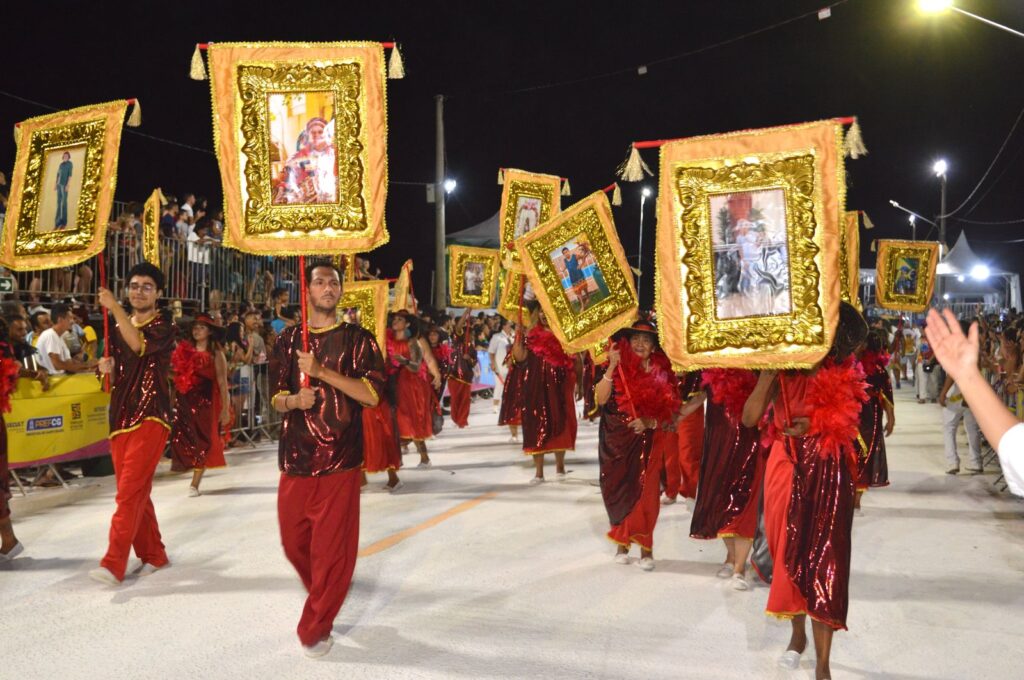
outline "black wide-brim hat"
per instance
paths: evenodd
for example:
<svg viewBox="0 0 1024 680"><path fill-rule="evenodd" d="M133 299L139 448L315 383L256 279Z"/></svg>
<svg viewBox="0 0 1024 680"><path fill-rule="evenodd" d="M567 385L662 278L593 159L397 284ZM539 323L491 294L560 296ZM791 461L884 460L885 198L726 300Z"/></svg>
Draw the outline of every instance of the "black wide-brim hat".
<svg viewBox="0 0 1024 680"><path fill-rule="evenodd" d="M612 335L612 340L617 341L620 339L630 339L637 334L647 334L652 338L656 346L660 346L658 335L658 330L656 324L652 321L640 319L634 322L630 327L621 329Z"/></svg>
<svg viewBox="0 0 1024 680"><path fill-rule="evenodd" d="M190 333L195 324L204 324L209 330L211 339L219 343L224 341L226 334L226 329L215 321L208 315L204 313L200 313L194 318L189 326Z"/></svg>

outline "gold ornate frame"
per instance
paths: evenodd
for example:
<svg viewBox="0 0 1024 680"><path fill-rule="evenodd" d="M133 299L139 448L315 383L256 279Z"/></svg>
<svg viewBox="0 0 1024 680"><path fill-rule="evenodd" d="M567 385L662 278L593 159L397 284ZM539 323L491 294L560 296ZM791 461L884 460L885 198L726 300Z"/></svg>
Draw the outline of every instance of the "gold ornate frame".
<svg viewBox="0 0 1024 680"><path fill-rule="evenodd" d="M449 261L449 279L448 283L449 295L449 303L452 307L471 308L490 308L494 301L499 271L499 250L456 245L452 245L448 247ZM464 292L465 272L466 267L470 262L483 264L484 268L484 279L482 283L482 292L478 295L469 295Z"/></svg>
<svg viewBox="0 0 1024 680"><path fill-rule="evenodd" d="M144 204L143 217L143 236L142 240L144 260L156 266L160 267L159 226L163 207L166 200L160 188L156 188Z"/></svg>
<svg viewBox="0 0 1024 680"><path fill-rule="evenodd" d="M333 255L340 251L367 251L388 242L384 212L387 187L386 136L386 98L383 49L379 43L338 42L334 43L211 43L208 50L213 109L214 141L224 189L225 221L224 244L249 253L286 255L305 254ZM328 91L334 94L338 191L336 204L272 204L266 96L270 93Z"/></svg>
<svg viewBox="0 0 1024 680"><path fill-rule="evenodd" d="M498 295L498 304L497 309L500 315L518 324L521 317L524 324L528 322L529 314L525 307L520 305L520 295L526 280L526 274L507 269L502 271L500 289Z"/></svg>
<svg viewBox="0 0 1024 680"><path fill-rule="evenodd" d="M878 240L877 245L876 286L876 301L879 307L887 309L911 312L923 312L929 307L934 291L939 252L939 243L926 241L886 240ZM918 272L917 292L912 295L897 293L895 287L898 260L906 257L919 258L921 263Z"/></svg>
<svg viewBox="0 0 1024 680"><path fill-rule="evenodd" d="M602 190L592 194L515 242L523 265L552 330L568 351L576 352L585 351L592 345L632 322L637 317L638 301L630 270L616 230L607 196ZM549 256L550 252L580 235L585 235L610 295L579 313L574 312L563 289L560 276Z"/></svg>
<svg viewBox="0 0 1024 680"><path fill-rule="evenodd" d="M382 354L386 356L386 340L388 305L388 282L381 280L349 282L344 283L342 295L337 306L340 318L344 310L351 308L359 308L361 313L360 320L360 326L371 332L376 339Z"/></svg>
<svg viewBox="0 0 1024 680"><path fill-rule="evenodd" d="M390 312L396 312L404 310L409 311L415 311L411 308L415 303L412 293L411 274L413 267L413 261L410 259L404 262L394 285L394 293L390 307Z"/></svg>
<svg viewBox="0 0 1024 680"><path fill-rule="evenodd" d="M838 318L840 293L838 220L845 197L841 126L832 120L813 123L693 138L665 144L661 152L660 194L658 202L656 297L661 345L678 370L715 367L762 368L808 368L821 360L830 348ZM717 194L780 189L784 192L791 305L790 314L720 319L717 315L716 283L713 268L711 197Z"/></svg>
<svg viewBox="0 0 1024 680"><path fill-rule="evenodd" d="M541 199L541 214L535 230L559 213L561 206L561 177L535 173L514 169L504 169L504 182L499 213L500 237L500 251L501 261L504 268L522 271L520 256L514 244L515 216L516 207L519 197L528 196Z"/></svg>
<svg viewBox="0 0 1024 680"><path fill-rule="evenodd" d="M843 274L841 278L841 299L861 310L862 306L859 296L859 275L860 253L859 226L859 211L847 211L843 216L839 254L839 269Z"/></svg>
<svg viewBox="0 0 1024 680"><path fill-rule="evenodd" d="M10 197L4 224L1 261L13 270L36 270L75 265L103 251L116 183L118 156L124 116L128 101L121 100L102 104L86 106L28 119L16 127L17 152L12 177ZM85 145L85 156L75 229L37 233L36 227L43 191L45 157L50 151Z"/></svg>

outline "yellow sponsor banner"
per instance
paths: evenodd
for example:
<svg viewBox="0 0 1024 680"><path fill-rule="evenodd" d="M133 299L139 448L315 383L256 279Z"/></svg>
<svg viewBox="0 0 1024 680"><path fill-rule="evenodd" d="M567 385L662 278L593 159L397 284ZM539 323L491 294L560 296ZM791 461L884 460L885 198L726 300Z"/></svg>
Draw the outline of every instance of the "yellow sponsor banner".
<svg viewBox="0 0 1024 680"><path fill-rule="evenodd" d="M50 390L43 392L38 381L21 378L11 399L12 411L4 415L7 429L9 464L14 468L81 459L109 454L109 394L102 391L101 384L92 373L51 377Z"/></svg>

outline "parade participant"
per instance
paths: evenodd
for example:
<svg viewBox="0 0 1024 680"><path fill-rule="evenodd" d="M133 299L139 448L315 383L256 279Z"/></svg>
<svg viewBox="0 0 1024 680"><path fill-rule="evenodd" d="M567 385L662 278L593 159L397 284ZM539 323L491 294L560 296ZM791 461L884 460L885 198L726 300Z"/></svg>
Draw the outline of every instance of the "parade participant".
<svg viewBox="0 0 1024 680"><path fill-rule="evenodd" d="M816 680L831 677L829 663L833 632L846 628L855 476L857 471L855 446L862 403L867 400L865 377L851 354L866 336L867 328L862 316L849 304L841 303L839 322L829 356L809 371L763 371L744 407L742 421L747 428L756 426L771 403L774 412L769 425L773 442L765 473L764 502L766 533L774 565L766 612L792 621L792 635L786 651L778 660L780 666L796 670L807 643L805 618L811 617L816 659Z"/></svg>
<svg viewBox="0 0 1024 680"><path fill-rule="evenodd" d="M425 441L433 436L432 414L436 411L438 402L434 390L440 387L441 375L428 343L419 334L418 321L404 309L392 315L387 337L389 393L393 398L398 434L404 450L413 441L420 456L419 469L432 467Z"/></svg>
<svg viewBox="0 0 1024 680"><path fill-rule="evenodd" d="M580 353L577 364L580 368L578 380L579 384L579 396L583 402L582 416L590 422L599 415L599 411L595 395L595 390L606 368L606 363L599 368L588 350Z"/></svg>
<svg viewBox="0 0 1024 680"><path fill-rule="evenodd" d="M509 443L520 443L519 430L522 420L522 410L523 384L526 373L525 364L515 360L514 353L511 348L505 359L507 370L504 381L501 403L499 410L498 421L498 426L508 426L510 433ZM519 326L516 331L516 338L526 330Z"/></svg>
<svg viewBox="0 0 1024 680"><path fill-rule="evenodd" d="M677 375L677 383L680 389L679 395L685 405L676 424L674 437L664 437L663 447L676 447L670 451L666 448L664 472L665 484L665 495L661 502L666 505L674 504L679 496L692 500L696 498L703 450L705 413L704 406L704 393L701 387L701 371L694 371Z"/></svg>
<svg viewBox="0 0 1024 680"><path fill-rule="evenodd" d="M634 542L641 548L640 567L647 571L654 570L653 535L659 512L660 480L663 450L654 446L654 435L659 428L673 423L681 405L678 395L678 387L670 362L658 346L656 327L650 321L637 321L617 339L610 349L607 370L595 389L596 402L601 410L599 443L600 480L602 495L611 526L607 537L618 545L615 561L622 564L629 564L629 549Z"/></svg>
<svg viewBox="0 0 1024 680"><path fill-rule="evenodd" d="M15 357L9 342L7 322L0 318L0 563L12 560L24 551L24 546L18 540L13 528L9 504L10 494L10 475L8 469L8 450L6 425L3 415L11 410L11 396L17 386L17 381L20 373L25 370Z"/></svg>
<svg viewBox="0 0 1024 680"><path fill-rule="evenodd" d="M456 329L452 341L451 371L449 375L448 388L450 396L450 410L452 420L459 429L467 428L470 406L474 367L477 363L476 353L469 333L470 315L471 311L467 309L456 325Z"/></svg>
<svg viewBox="0 0 1024 680"><path fill-rule="evenodd" d="M393 493L404 487L397 472L402 463L398 438L395 430L391 404L386 396L381 395L379 402L375 407L363 407L362 415L364 458L363 471L367 474L386 472L389 478L384 489Z"/></svg>
<svg viewBox="0 0 1024 680"><path fill-rule="evenodd" d="M938 400L942 410L944 441L944 451L946 459L946 472L952 476L960 473L960 457L958 449L957 436L962 421L967 439L970 462L966 472L973 475L983 474L984 464L981 449L982 436L975 410L970 403L965 400L953 377L948 374L939 393ZM969 330L968 322L960 321L961 333L966 335ZM981 366L979 361L979 371Z"/></svg>
<svg viewBox="0 0 1024 680"><path fill-rule="evenodd" d="M190 497L200 496L199 485L206 469L226 466L222 429L231 425L227 379L227 366L221 344L224 338L224 330L205 314L199 314L192 323L187 338L177 344L171 358L176 391L175 411L171 438L172 472L194 471L188 493Z"/></svg>
<svg viewBox="0 0 1024 680"><path fill-rule="evenodd" d="M863 493L870 487L883 487L889 485L885 438L892 434L894 426L893 390L888 369L890 358L884 349L888 343L883 330L877 329L868 334L863 350L859 354L859 360L866 376L868 399L861 408L859 438L860 451L855 509L859 510Z"/></svg>
<svg viewBox="0 0 1024 680"><path fill-rule="evenodd" d="M531 326L528 333L518 333L513 348L515 362L524 364L522 409L523 452L534 457L535 475L530 484L544 483L544 457L546 453L554 453L557 478L561 481L565 479L564 452L575 449L577 422L575 407L575 359L565 353L560 343L548 326L546 316L535 299L526 303L530 312Z"/></svg>
<svg viewBox="0 0 1024 680"><path fill-rule="evenodd" d="M330 263L314 263L306 268L308 319L308 352L303 351L303 329L299 326L286 329L274 344L273 408L283 414L279 450L280 481L278 493L278 512L281 540L285 554L309 593L296 631L306 654L312 657L326 655L333 643L330 630L349 590L357 556L359 528L359 496L363 455L362 408L375 406L384 387L383 360L373 335L359 326L336 322L336 307L342 291L340 272Z"/></svg>
<svg viewBox="0 0 1024 680"><path fill-rule="evenodd" d="M510 320L500 319L500 330L492 335L489 341L487 352L489 357L491 370L494 374L496 379L492 397L494 413L499 413L502 395L508 371L508 366L506 359L511 350L512 336L514 325Z"/></svg>
<svg viewBox="0 0 1024 680"><path fill-rule="evenodd" d="M453 352L446 333L438 325L432 325L427 334L428 344L435 361L441 378L440 383L435 389L435 394L439 407L433 415L433 432L435 436L440 433L444 423L443 413L440 408L451 370L451 363L453 359Z"/></svg>
<svg viewBox="0 0 1024 680"><path fill-rule="evenodd" d="M758 380L754 372L737 369L705 369L702 376L706 405L706 419L698 494L690 530L691 538L710 540L721 537L726 547L726 559L717 574L719 578L731 578L733 589L744 591L750 589L744 573L756 532L758 520L758 505L768 450L761 444L759 427L744 427L741 421L744 406Z"/></svg>
<svg viewBox="0 0 1024 680"><path fill-rule="evenodd" d="M132 314L128 314L109 290L99 287L98 302L114 316L115 328L110 339L110 356L99 360L100 373L111 375L110 430L111 453L116 479L116 508L111 521L108 550L97 568L88 573L94 580L117 586L124 578L131 548L142 561L141 574L149 574L169 564L150 496L154 472L163 452L170 431L171 407L168 372L175 334L169 317L158 311L156 304L163 292L164 275L156 266L143 261L128 271L128 296Z"/></svg>

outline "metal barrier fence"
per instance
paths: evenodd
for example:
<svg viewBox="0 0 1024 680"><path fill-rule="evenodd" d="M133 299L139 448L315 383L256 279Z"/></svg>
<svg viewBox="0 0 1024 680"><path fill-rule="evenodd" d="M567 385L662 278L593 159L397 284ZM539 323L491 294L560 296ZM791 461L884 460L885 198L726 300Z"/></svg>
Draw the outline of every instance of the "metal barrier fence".
<svg viewBox="0 0 1024 680"><path fill-rule="evenodd" d="M232 370L229 376L229 392L231 393L232 407L235 417L231 432L234 445L252 445L261 440L277 440L280 432L281 415L271 405L270 401L273 394L270 383L268 364L264 362L243 365Z"/></svg>
<svg viewBox="0 0 1024 680"><path fill-rule="evenodd" d="M177 238L160 238L160 268L165 277L165 297L171 301L179 301L185 314L217 308L225 303L236 309L241 302L270 303L271 291L279 286L289 293L289 305L298 302L299 276L297 258L250 255L224 247L218 242L196 243ZM108 286L119 298L123 295L128 271L143 259L141 240L134 230L122 231L113 227L108 231L106 251L76 266L30 272L11 272L15 290L0 296L4 299L14 299L28 305L45 304L72 298L94 308L99 279L98 257L106 257Z"/></svg>

